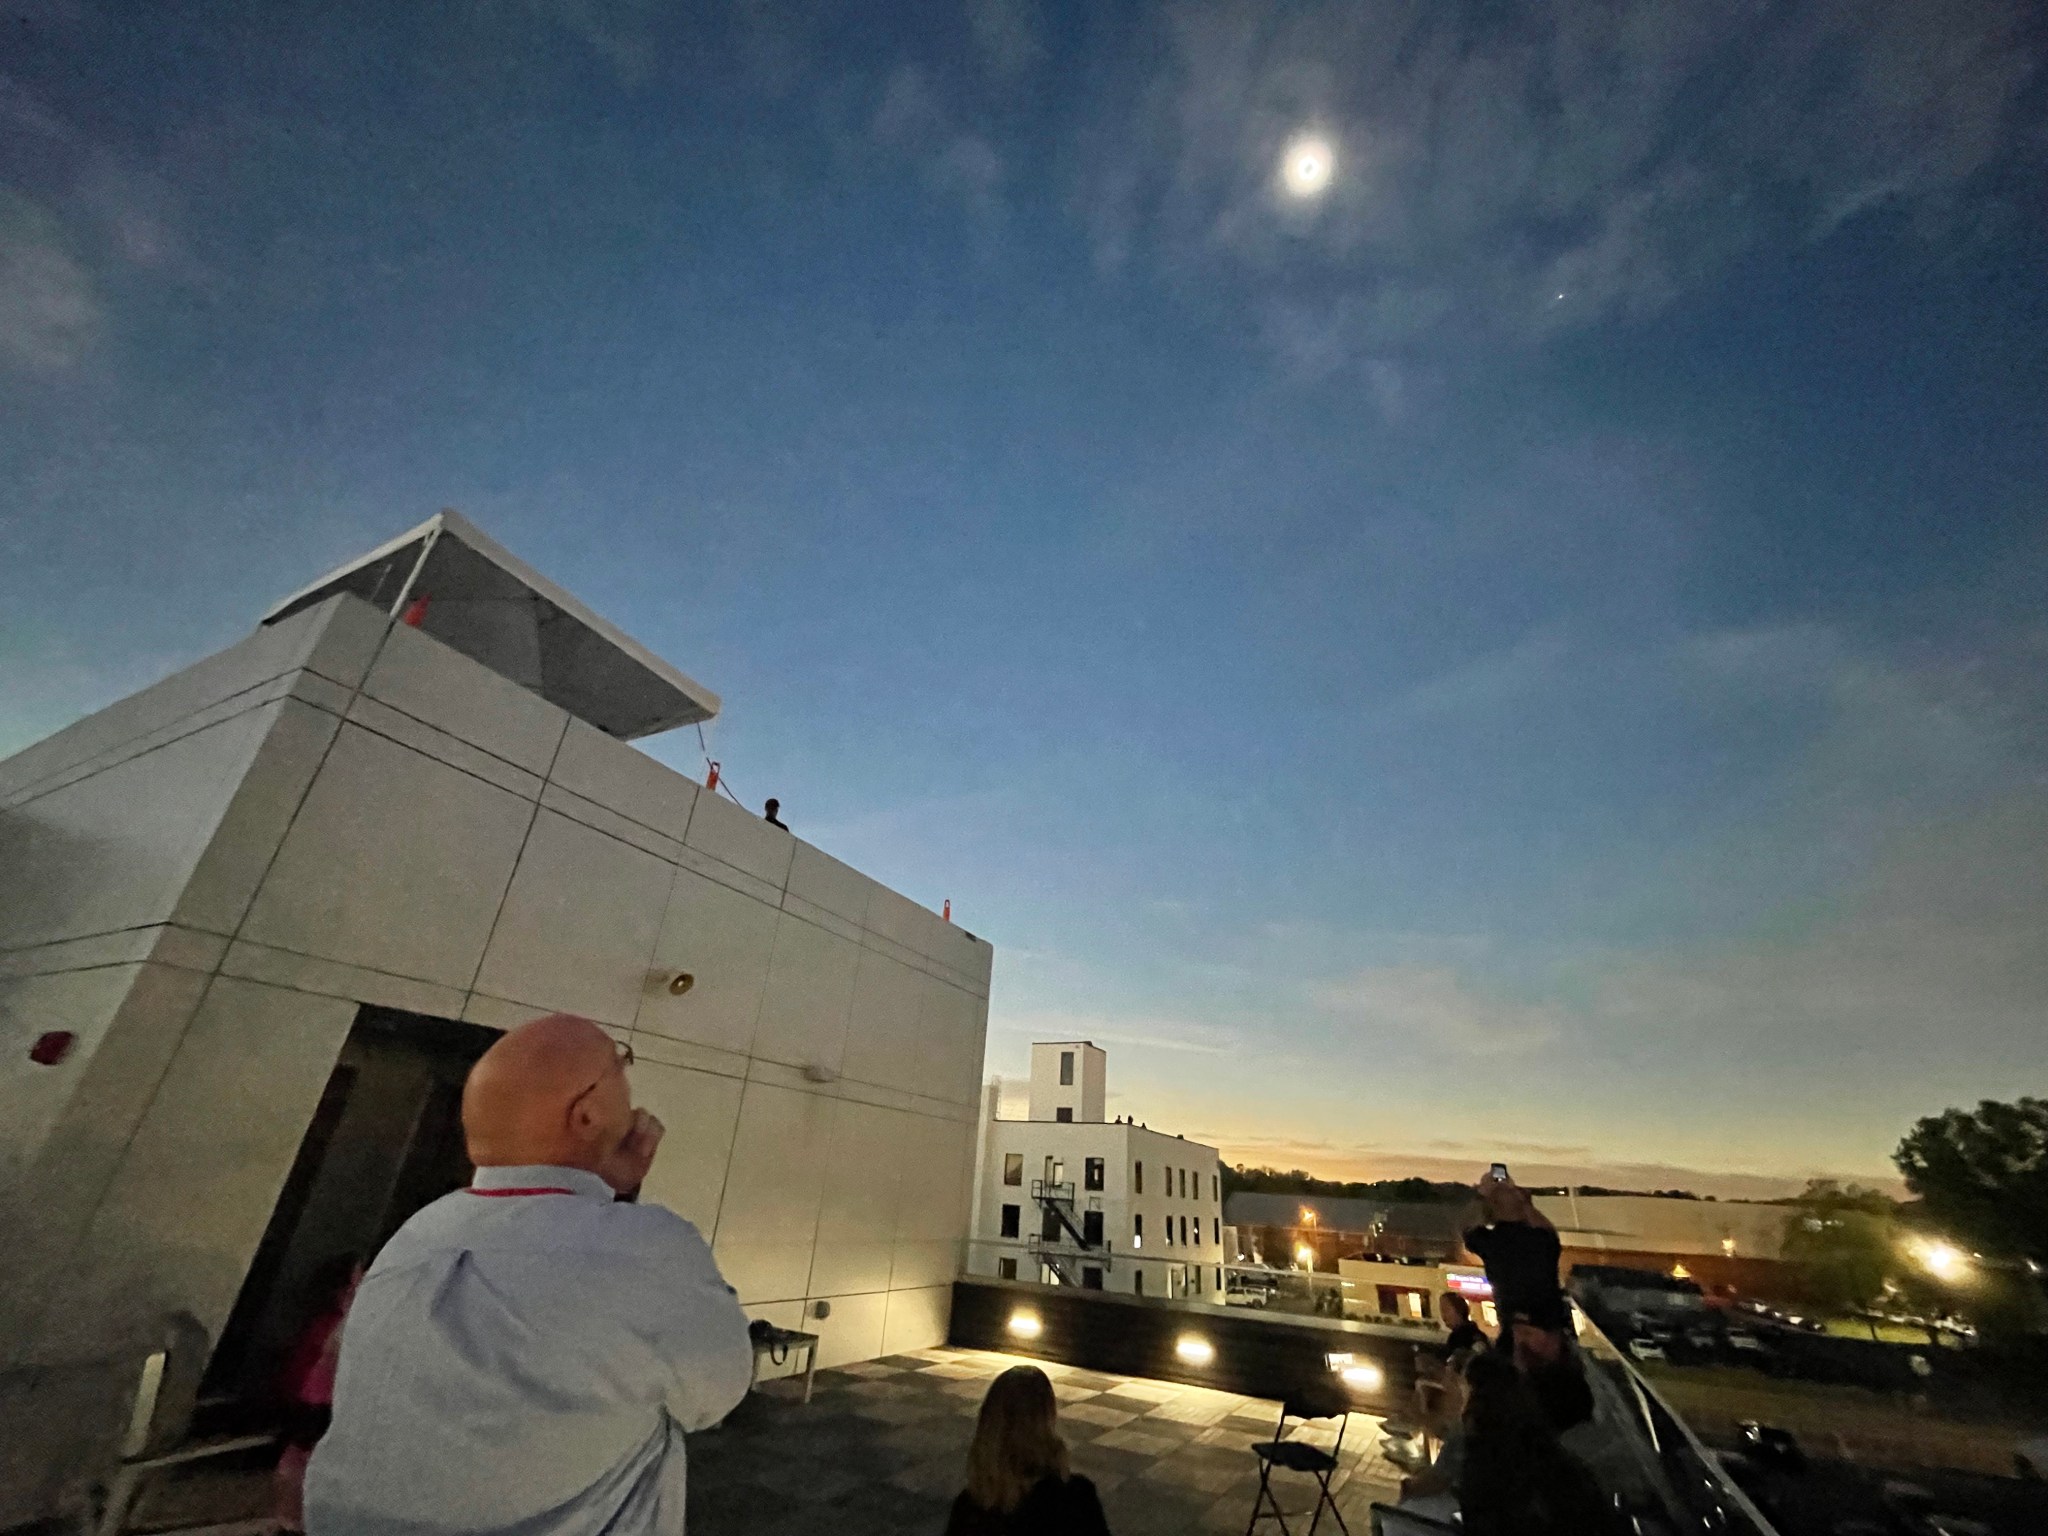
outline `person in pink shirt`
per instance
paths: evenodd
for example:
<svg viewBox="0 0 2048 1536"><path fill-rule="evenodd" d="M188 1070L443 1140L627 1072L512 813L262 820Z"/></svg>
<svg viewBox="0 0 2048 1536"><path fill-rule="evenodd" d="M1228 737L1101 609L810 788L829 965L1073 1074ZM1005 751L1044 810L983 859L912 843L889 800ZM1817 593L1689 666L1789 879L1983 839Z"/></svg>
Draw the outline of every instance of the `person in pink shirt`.
<svg viewBox="0 0 2048 1536"><path fill-rule="evenodd" d="M307 1288L309 1316L293 1343L277 1383L284 1413L286 1445L276 1469L273 1515L281 1532L296 1536L304 1529L303 1502L304 1477L311 1453L330 1421L342 1327L365 1268L360 1258L348 1253L329 1260L316 1270Z"/></svg>

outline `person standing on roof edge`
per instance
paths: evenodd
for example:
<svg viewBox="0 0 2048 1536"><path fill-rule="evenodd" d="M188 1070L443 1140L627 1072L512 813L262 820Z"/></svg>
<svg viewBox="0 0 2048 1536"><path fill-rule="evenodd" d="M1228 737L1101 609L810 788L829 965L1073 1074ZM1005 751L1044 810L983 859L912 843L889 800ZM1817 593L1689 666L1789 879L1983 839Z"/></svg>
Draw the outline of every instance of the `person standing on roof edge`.
<svg viewBox="0 0 2048 1536"><path fill-rule="evenodd" d="M633 1203L664 1135L660 1121L633 1107L626 1073L633 1057L590 1020L555 1014L510 1031L475 1064L464 1089L462 1116L475 1182L414 1214L377 1256L356 1294L340 1352L331 1427L313 1454L304 1492L310 1536L464 1536L517 1531L522 1536L680 1536L685 1528L685 1433L719 1422L749 1390L754 1360L745 1317L696 1228L667 1209Z"/></svg>

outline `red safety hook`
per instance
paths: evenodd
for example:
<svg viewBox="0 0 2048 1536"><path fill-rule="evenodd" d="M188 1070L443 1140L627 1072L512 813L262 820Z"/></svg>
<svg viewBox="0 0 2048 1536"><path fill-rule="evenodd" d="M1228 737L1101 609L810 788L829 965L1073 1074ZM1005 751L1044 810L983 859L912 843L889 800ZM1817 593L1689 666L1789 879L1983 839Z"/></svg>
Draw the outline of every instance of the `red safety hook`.
<svg viewBox="0 0 2048 1536"><path fill-rule="evenodd" d="M709 770L706 785L707 791L716 791L718 786L720 771L720 765L717 761L707 760Z"/></svg>
<svg viewBox="0 0 2048 1536"><path fill-rule="evenodd" d="M950 923L951 919L951 907L950 898L944 901L942 919Z"/></svg>

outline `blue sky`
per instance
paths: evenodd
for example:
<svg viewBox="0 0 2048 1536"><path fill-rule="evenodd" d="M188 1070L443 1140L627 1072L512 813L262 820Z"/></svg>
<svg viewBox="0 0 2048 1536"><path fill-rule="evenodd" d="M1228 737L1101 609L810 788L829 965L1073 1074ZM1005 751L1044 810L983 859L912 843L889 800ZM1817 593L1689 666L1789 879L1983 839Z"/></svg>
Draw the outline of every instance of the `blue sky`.
<svg viewBox="0 0 2048 1536"><path fill-rule="evenodd" d="M1349 1173L1463 1170L1502 1154L1526 1173L1753 1190L1818 1171L1877 1176L1911 1118L1978 1097L2048 1089L2048 240L2043 23L2021 3L1471 4L769 6L534 0L443 6L101 8L78 0L0 0L0 751L13 748L242 634L268 601L448 504L725 695L712 745L742 796L779 795L796 829L996 943L989 1070L1019 1073L1029 1038L1084 1034L1111 1048L1112 1106L1250 1158ZM1327 187L1290 194L1282 161L1305 140L1332 158ZM649 745L698 772L693 733Z"/></svg>

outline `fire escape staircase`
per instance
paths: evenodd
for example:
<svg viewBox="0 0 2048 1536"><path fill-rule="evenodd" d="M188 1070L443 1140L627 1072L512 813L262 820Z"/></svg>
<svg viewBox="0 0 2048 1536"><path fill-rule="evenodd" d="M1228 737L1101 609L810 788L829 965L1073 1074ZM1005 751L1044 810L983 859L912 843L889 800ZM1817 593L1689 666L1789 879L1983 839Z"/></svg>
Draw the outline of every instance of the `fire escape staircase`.
<svg viewBox="0 0 2048 1536"><path fill-rule="evenodd" d="M1074 1183L1034 1180L1030 1189L1042 1217L1030 1240L1031 1250L1061 1285L1081 1286L1080 1267L1084 1262L1107 1271L1112 1264L1111 1247L1106 1240L1089 1240L1076 1213Z"/></svg>

